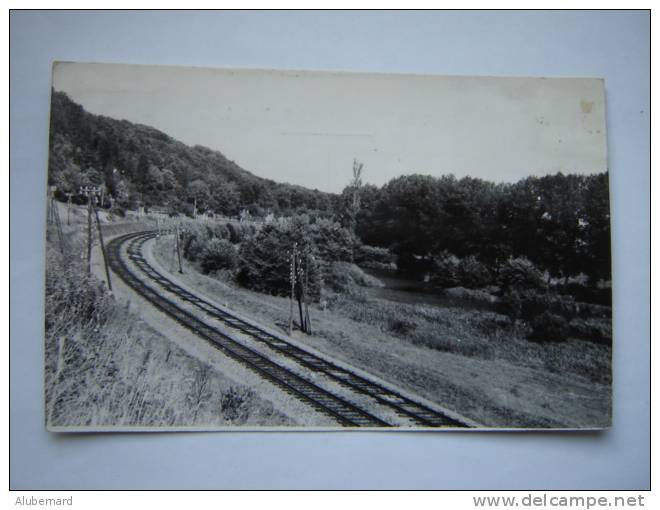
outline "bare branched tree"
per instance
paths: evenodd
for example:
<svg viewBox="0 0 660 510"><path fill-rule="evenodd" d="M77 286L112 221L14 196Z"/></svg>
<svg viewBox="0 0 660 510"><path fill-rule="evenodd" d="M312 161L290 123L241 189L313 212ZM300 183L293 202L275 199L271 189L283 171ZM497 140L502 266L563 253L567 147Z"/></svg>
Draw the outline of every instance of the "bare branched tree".
<svg viewBox="0 0 660 510"><path fill-rule="evenodd" d="M360 190L362 186L362 179L363 163L359 163L355 158L353 164L353 177L349 185L352 190L352 199L349 212L351 220L351 228L355 229L357 218L360 208Z"/></svg>

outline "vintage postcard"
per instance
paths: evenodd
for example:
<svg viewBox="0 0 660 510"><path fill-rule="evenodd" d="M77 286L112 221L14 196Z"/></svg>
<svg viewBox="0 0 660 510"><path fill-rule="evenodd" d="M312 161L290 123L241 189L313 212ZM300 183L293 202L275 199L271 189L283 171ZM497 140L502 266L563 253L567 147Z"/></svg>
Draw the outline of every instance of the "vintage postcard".
<svg viewBox="0 0 660 510"><path fill-rule="evenodd" d="M218 69L59 62L53 65L46 232L45 421L51 431L281 429L600 429L611 425L612 359L610 220L604 81L588 78L453 77L265 70Z"/></svg>

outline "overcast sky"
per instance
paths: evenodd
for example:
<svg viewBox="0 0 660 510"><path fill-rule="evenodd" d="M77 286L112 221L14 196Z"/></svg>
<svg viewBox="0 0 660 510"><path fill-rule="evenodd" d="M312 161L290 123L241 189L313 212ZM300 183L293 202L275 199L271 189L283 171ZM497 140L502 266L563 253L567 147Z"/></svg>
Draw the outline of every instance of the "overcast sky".
<svg viewBox="0 0 660 510"><path fill-rule="evenodd" d="M189 145L199 144L215 149L255 175L338 193L350 181L353 158L364 163L364 181L380 186L398 175L414 173L479 177L498 182L551 173L591 173L607 171L604 89L601 79L457 77L212 69L181 67L59 63L54 66L53 87L64 92L90 112L150 125Z"/></svg>

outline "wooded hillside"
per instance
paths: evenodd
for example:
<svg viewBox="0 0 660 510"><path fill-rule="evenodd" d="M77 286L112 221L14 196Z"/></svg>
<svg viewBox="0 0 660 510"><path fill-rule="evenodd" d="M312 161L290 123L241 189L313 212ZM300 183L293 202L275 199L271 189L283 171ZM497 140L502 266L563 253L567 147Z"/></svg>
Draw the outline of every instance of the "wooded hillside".
<svg viewBox="0 0 660 510"><path fill-rule="evenodd" d="M263 215L269 210L277 214L290 215L300 210L330 213L335 207L336 195L257 177L226 158L222 153L200 146L190 147L151 127L91 114L69 99L65 93L52 91L49 167L49 185L56 185L60 193L69 192L76 193L81 185L105 185L109 195L115 198L119 206L134 208L140 203L146 206L166 206L173 212L190 212L195 199L200 213L207 210L235 216L241 208L247 208L252 214Z"/></svg>

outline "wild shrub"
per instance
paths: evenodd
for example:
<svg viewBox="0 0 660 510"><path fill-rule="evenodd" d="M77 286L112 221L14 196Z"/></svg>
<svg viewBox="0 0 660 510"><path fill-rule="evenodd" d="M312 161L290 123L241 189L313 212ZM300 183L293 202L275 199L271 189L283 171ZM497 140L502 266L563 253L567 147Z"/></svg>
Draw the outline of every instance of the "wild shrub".
<svg viewBox="0 0 660 510"><path fill-rule="evenodd" d="M612 301L611 288L599 288L592 286L585 285L577 283L570 283L567 285L562 287L562 292L574 296L577 301L604 306L611 306Z"/></svg>
<svg viewBox="0 0 660 510"><path fill-rule="evenodd" d="M299 251L302 255L303 264L307 264L308 297L314 300L318 300L321 292L322 278L322 262L318 255L318 250L311 238L306 223L292 221L285 223L273 223L265 225L257 232L242 242L239 252L240 258L240 268L237 276L238 282L250 289L266 293L287 296L291 294L290 269L290 255L296 242Z"/></svg>
<svg viewBox="0 0 660 510"><path fill-rule="evenodd" d="M500 266L498 274L498 284L501 288L501 292L504 293L509 289L523 290L528 289L542 290L546 287L542 273L536 268L532 262L522 257L508 259L505 263Z"/></svg>
<svg viewBox="0 0 660 510"><path fill-rule="evenodd" d="M357 287L380 287L384 285L376 278L366 273L356 265L346 262L335 262L329 265L329 269L324 276L324 283L326 288L335 292L342 293L355 293Z"/></svg>
<svg viewBox="0 0 660 510"><path fill-rule="evenodd" d="M115 202L110 210L110 214L117 217L124 218L126 214L125 210L122 206Z"/></svg>
<svg viewBox="0 0 660 510"><path fill-rule="evenodd" d="M386 248L360 244L355 249L354 261L359 265L366 268L383 269L390 269L394 263L394 255Z"/></svg>
<svg viewBox="0 0 660 510"><path fill-rule="evenodd" d="M457 268L458 278L461 286L471 289L481 288L490 284L492 280L492 275L486 265L482 263L474 256L469 256L460 260Z"/></svg>
<svg viewBox="0 0 660 510"><path fill-rule="evenodd" d="M210 238L209 230L203 225L193 222L188 222L184 227L180 233L180 241L184 257L191 261L198 261L203 251L206 244Z"/></svg>
<svg viewBox="0 0 660 510"><path fill-rule="evenodd" d="M417 329L417 325L414 320L406 317L393 317L388 320L386 324L387 330L397 335L407 335L411 333Z"/></svg>
<svg viewBox="0 0 660 510"><path fill-rule="evenodd" d="M239 263L238 252L234 246L227 239L212 238L207 241L203 247L199 258L202 271L207 274L216 271L226 269L232 271L236 269Z"/></svg>
<svg viewBox="0 0 660 510"><path fill-rule="evenodd" d="M228 229L225 224L219 223L209 223L206 225L209 233L209 237L211 238L224 239L229 240L230 234Z"/></svg>
<svg viewBox="0 0 660 510"><path fill-rule="evenodd" d="M224 418L235 424L240 424L244 423L249 415L252 403L256 396L253 391L248 388L232 386L221 396L221 411Z"/></svg>
<svg viewBox="0 0 660 510"><path fill-rule="evenodd" d="M231 240L231 234L229 229L225 224L209 223L202 223L190 221L184 224L180 235L182 250L184 257L191 261L201 261L204 256L212 256L214 251L218 251L216 242L209 253L209 243L214 240ZM214 271L211 270L205 272Z"/></svg>
<svg viewBox="0 0 660 510"><path fill-rule="evenodd" d="M228 238L232 244L239 244L245 239L251 235L254 235L255 229L252 225L244 224L238 224L229 222L225 225L228 232L229 236Z"/></svg>
<svg viewBox="0 0 660 510"><path fill-rule="evenodd" d="M607 320L590 320L579 318L571 321L569 325L571 334L572 336L598 344L607 345L611 345L612 341L612 334L611 321Z"/></svg>
<svg viewBox="0 0 660 510"><path fill-rule="evenodd" d="M421 280L425 275L433 273L434 263L432 259L428 257L419 256L409 252L402 252L397 256L396 265L399 272L412 278L419 279Z"/></svg>
<svg viewBox="0 0 660 510"><path fill-rule="evenodd" d="M532 330L528 337L528 339L544 343L547 342L561 342L566 340L570 330L567 320L563 317L549 311L545 311L533 319L531 326Z"/></svg>
<svg viewBox="0 0 660 510"><path fill-rule="evenodd" d="M527 321L531 321L544 312L550 312L553 314L561 316L567 320L570 320L578 314L579 307L571 296L560 295L549 292L538 292L534 290L518 290L514 288L508 290L502 297L500 302L503 312L507 314L511 318L515 320L520 319Z"/></svg>
<svg viewBox="0 0 660 510"><path fill-rule="evenodd" d="M312 223L308 224L309 233L318 249L319 256L326 262L341 261L350 262L354 260L354 251L355 247L358 242L357 237L349 230L343 227L339 223L326 219L318 218Z"/></svg>
<svg viewBox="0 0 660 510"><path fill-rule="evenodd" d="M458 258L446 252L433 259L433 269L430 275L430 283L435 286L442 288L450 288L460 286L459 269L459 262Z"/></svg>

